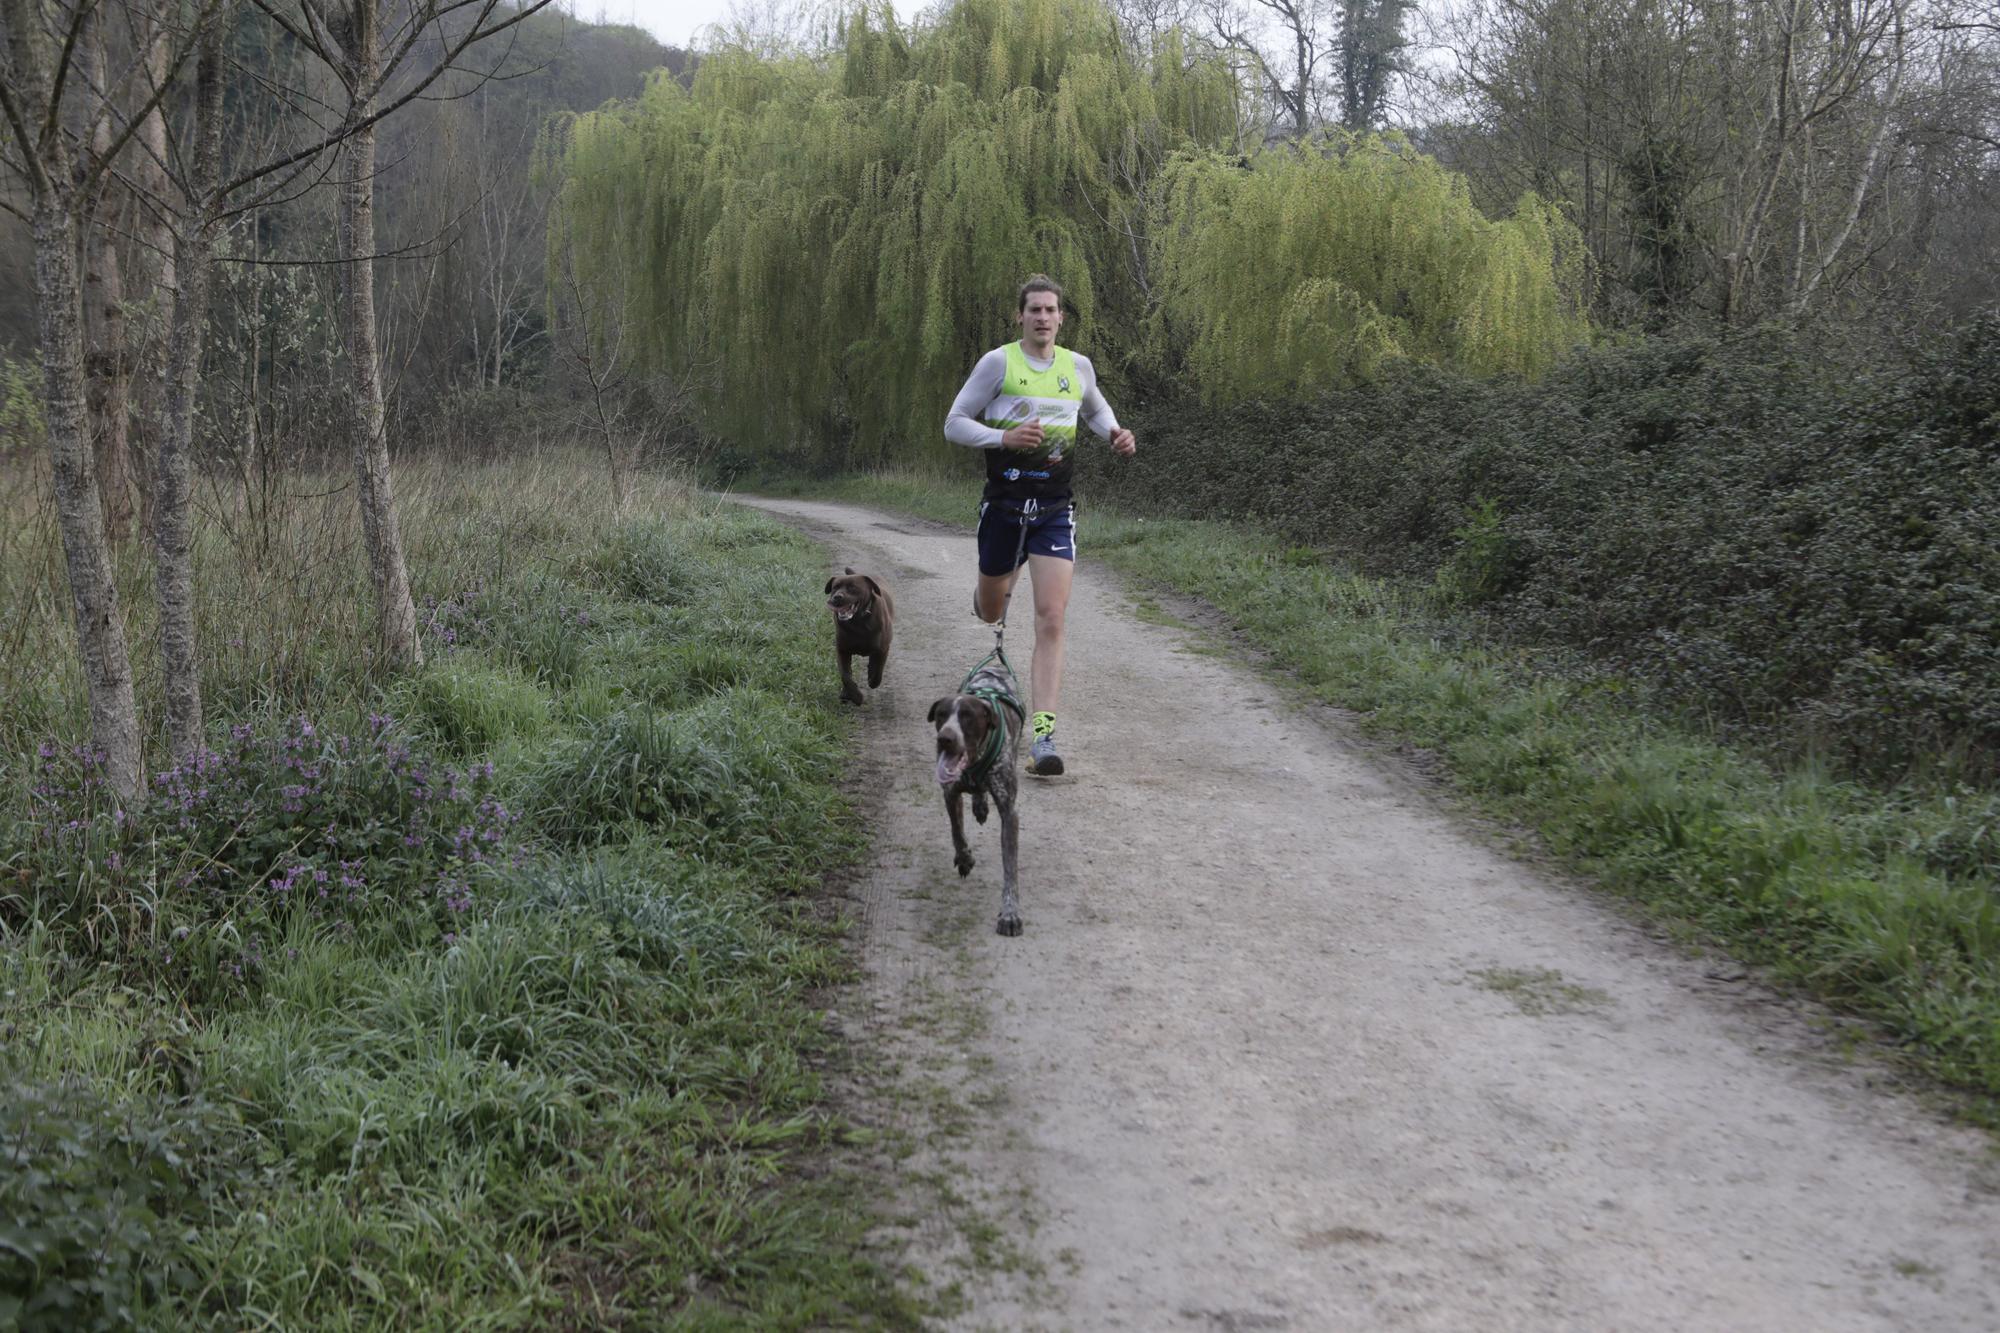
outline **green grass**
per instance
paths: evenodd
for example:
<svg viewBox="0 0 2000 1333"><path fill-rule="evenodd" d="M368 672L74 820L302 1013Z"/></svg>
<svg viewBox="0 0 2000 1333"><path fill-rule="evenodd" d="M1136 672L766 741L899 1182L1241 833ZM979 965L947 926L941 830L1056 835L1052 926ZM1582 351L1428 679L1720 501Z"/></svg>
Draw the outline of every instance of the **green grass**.
<svg viewBox="0 0 2000 1333"><path fill-rule="evenodd" d="M106 847L137 848L109 823L64 842L27 794L35 744L79 740L82 718L66 666L37 676L31 658L63 662L64 623L42 597L17 598L29 641L0 668L37 686L0 710L14 771L0 844L0 1239L0 1328L267 1327L332 1329L909 1327L921 1316L864 1238L879 1219L835 1150L847 1135L818 1070L833 1053L816 996L848 975L840 940L814 895L824 874L857 858L861 838L836 786L846 726L822 680L818 550L774 523L658 481L622 520L577 487L590 463L564 459L506 466L405 469L400 476L430 663L399 679L368 658L366 578L339 557L353 525L303 502L284 531L286 557L240 564L216 532L206 532L213 733L309 714L323 736L362 735L380 713L421 764L489 764L519 853L458 866L472 906L440 908L437 886L381 854L365 916L269 904L253 889L181 906L183 858L108 870ZM196 986L145 931L176 909L199 914L216 963ZM39 904L74 901L32 878L59 864L99 884L90 912L45 913ZM128 584L135 626L147 620L143 577ZM715 652L716 624L740 652Z"/></svg>
<svg viewBox="0 0 2000 1333"><path fill-rule="evenodd" d="M1696 721L1655 711L1629 682L1508 646L1446 611L1433 591L1362 577L1303 549L1236 526L1125 515L1090 506L1086 495L1080 518L1082 549L1148 587L1198 599L1220 610L1241 636L1309 695L1357 712L1370 732L1436 753L1456 788L1485 812L1537 833L1540 844L1698 944L1720 946L1821 997L1880 1022L1929 1073L1971 1094L1967 1114L2000 1125L2000 791L1954 781L1948 760L1887 790L1833 777L1811 762L1779 767L1718 742ZM775 487L877 504L970 528L978 482L966 477L871 476Z"/></svg>

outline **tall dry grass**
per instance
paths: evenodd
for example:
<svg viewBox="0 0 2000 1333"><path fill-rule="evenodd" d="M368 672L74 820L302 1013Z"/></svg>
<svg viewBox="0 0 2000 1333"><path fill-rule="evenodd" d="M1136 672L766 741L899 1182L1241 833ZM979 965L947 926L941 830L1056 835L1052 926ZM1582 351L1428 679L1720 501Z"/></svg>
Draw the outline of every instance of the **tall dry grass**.
<svg viewBox="0 0 2000 1333"><path fill-rule="evenodd" d="M255 490L238 476L213 471L196 490L195 561L204 697L210 719L302 711L317 716L355 716L388 677L375 652L373 595L367 575L352 477L333 470L299 469ZM398 462L397 496L414 594L420 603L502 583L542 565L554 568L601 544L619 523L635 515L673 516L688 513L693 488L684 478L664 473L639 473L622 512L615 505L602 460L582 450L555 449L503 459L415 457ZM65 746L85 739L87 714L49 468L44 456L0 458L0 786L14 789L21 761L46 740ZM153 564L138 538L116 549L114 563L150 768L165 766Z"/></svg>

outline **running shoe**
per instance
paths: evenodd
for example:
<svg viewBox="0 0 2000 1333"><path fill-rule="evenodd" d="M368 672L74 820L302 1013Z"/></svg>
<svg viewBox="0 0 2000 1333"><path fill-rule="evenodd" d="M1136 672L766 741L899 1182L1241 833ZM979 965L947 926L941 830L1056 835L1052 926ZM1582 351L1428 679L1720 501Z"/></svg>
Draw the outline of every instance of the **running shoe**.
<svg viewBox="0 0 2000 1333"><path fill-rule="evenodd" d="M1052 731L1035 737L1031 745L1028 769L1032 775L1048 777L1061 775L1064 771L1064 762L1056 750Z"/></svg>

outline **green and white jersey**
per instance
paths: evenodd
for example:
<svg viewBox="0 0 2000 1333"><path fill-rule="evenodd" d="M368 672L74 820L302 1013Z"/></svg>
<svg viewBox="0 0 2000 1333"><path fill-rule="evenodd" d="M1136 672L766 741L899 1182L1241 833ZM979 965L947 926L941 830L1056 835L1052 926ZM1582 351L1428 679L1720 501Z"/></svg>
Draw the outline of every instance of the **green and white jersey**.
<svg viewBox="0 0 2000 1333"><path fill-rule="evenodd" d="M954 443L987 450L987 498L1059 499L1069 495L1079 423L1107 440L1118 427L1115 415L1097 388L1094 369L1088 358L1057 345L1047 361L1032 360L1018 341L986 352L958 394L945 424L946 437ZM1005 449L1000 442L1005 429L1038 420L1044 429L1044 444L1036 450Z"/></svg>

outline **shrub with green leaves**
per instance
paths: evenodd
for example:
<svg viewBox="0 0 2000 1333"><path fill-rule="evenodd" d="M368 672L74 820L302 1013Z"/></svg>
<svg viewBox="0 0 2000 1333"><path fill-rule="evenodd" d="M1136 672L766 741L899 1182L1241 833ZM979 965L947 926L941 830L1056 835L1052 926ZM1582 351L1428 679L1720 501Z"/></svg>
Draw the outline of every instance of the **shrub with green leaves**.
<svg viewBox="0 0 2000 1333"><path fill-rule="evenodd" d="M1146 447L1137 466L1087 450L1079 458L1081 490L1140 512L1251 520L1288 539L1330 550L1371 572L1409 577L1485 607L1509 635L1581 649L1600 662L1650 682L1662 696L1792 747L1823 750L1859 771L1887 776L1941 755L1981 777L2000 771L2000 550L1991 519L2000 496L2000 317L1983 318L1908 360L1855 373L1829 365L1804 336L1775 329L1725 337L1691 334L1578 354L1536 384L1481 380L1411 363L1388 366L1379 381L1312 399L1207 409L1186 400L1151 404L1135 422Z"/></svg>
<svg viewBox="0 0 2000 1333"><path fill-rule="evenodd" d="M143 1310L198 1285L180 1241L188 1226L213 1220L230 1184L248 1176L236 1135L212 1107L194 1096L121 1106L108 1104L85 1084L40 1082L0 1064L0 1327L31 1333L66 1333L131 1328Z"/></svg>

